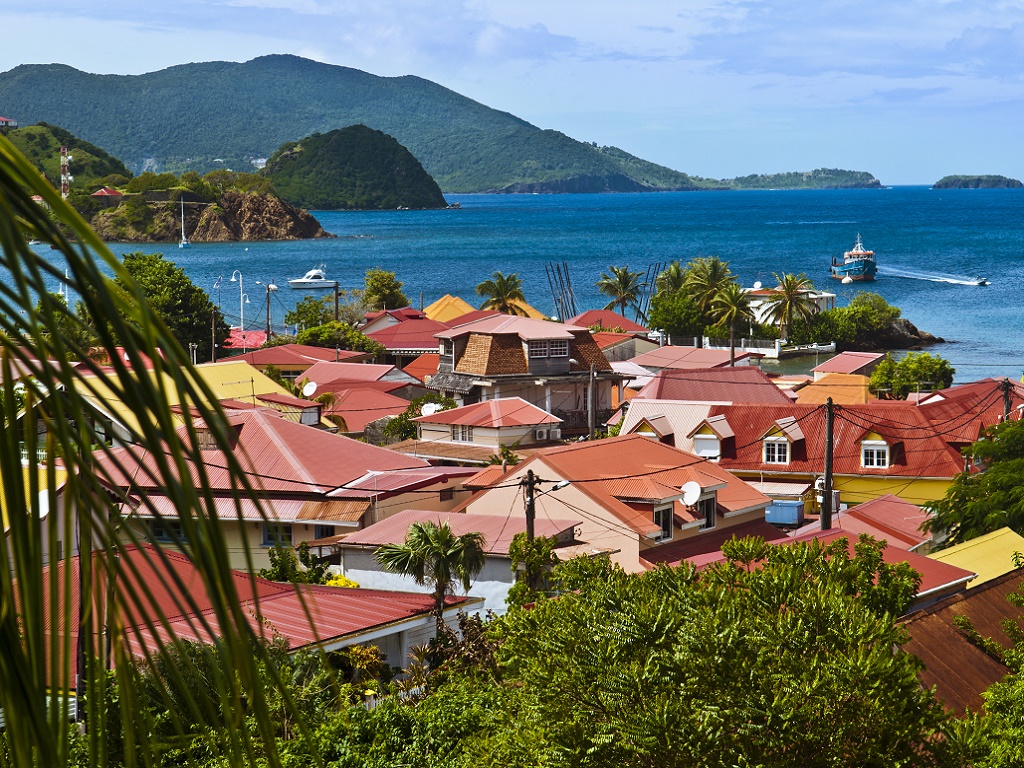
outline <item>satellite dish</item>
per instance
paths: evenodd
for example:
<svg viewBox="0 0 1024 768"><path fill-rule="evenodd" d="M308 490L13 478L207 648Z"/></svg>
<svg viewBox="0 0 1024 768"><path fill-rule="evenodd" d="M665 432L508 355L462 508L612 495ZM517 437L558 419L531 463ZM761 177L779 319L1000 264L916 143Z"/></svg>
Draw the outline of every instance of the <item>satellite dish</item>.
<svg viewBox="0 0 1024 768"><path fill-rule="evenodd" d="M701 487L696 481L689 481L681 487L681 489L683 496L683 503L688 506L692 506L697 503L701 494Z"/></svg>
<svg viewBox="0 0 1024 768"><path fill-rule="evenodd" d="M313 381L307 381L303 386L301 392L303 397L307 398L311 397L315 394L318 385Z"/></svg>
<svg viewBox="0 0 1024 768"><path fill-rule="evenodd" d="M421 416L430 416L443 409L441 405L437 403L425 403L421 409Z"/></svg>
<svg viewBox="0 0 1024 768"><path fill-rule="evenodd" d="M756 281L753 285L753 289L756 290L760 290L762 287L762 282L760 281Z"/></svg>

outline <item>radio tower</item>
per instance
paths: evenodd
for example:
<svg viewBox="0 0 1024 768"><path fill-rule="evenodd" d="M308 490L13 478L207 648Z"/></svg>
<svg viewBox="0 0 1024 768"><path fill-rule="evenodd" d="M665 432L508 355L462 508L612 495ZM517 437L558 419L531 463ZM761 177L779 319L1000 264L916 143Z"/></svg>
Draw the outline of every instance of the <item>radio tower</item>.
<svg viewBox="0 0 1024 768"><path fill-rule="evenodd" d="M67 146L61 146L61 190L62 198L66 200L69 194L70 188L70 184L73 180L73 176L70 175L70 170L69 165L73 157L69 155Z"/></svg>

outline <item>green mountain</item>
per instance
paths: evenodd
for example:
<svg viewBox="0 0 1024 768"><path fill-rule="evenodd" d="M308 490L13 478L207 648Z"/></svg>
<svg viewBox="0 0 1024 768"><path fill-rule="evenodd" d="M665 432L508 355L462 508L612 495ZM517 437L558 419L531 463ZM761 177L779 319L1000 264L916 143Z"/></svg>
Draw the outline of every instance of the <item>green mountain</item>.
<svg viewBox="0 0 1024 768"><path fill-rule="evenodd" d="M71 187L73 191L89 194L102 185L102 180L114 175L130 176L129 171L122 162L98 147L77 137L65 129L45 123L17 128L7 133L7 137L43 174L55 188L60 189L61 146L67 146L73 159L70 165L73 180Z"/></svg>
<svg viewBox="0 0 1024 768"><path fill-rule="evenodd" d="M933 189L967 188L971 189L992 188L1022 188L1022 181L999 175L950 175L942 178L933 185Z"/></svg>
<svg viewBox="0 0 1024 768"><path fill-rule="evenodd" d="M807 172L793 172L773 174L750 175L725 181L729 189L838 189L861 188L882 188L881 184L871 173L838 169L821 168Z"/></svg>
<svg viewBox="0 0 1024 768"><path fill-rule="evenodd" d="M205 172L218 168L251 169L283 144L360 123L390 135L408 149L446 192L515 191L627 191L729 188L731 183L696 178L637 158L619 149L580 142L554 130L543 130L506 112L497 111L429 81L412 76L388 78L291 56L273 55L243 63L215 62L180 65L148 74L128 76L87 74L65 65L22 65L0 75L0 101L6 113L23 124L43 120L61 125L118 156L137 173L146 169Z"/></svg>
<svg viewBox="0 0 1024 768"><path fill-rule="evenodd" d="M296 143L286 143L270 158L264 172L269 177L277 194L289 203L305 208L326 210L349 209L432 209L448 207L440 188L411 153L392 137L363 125L355 125L322 134L313 134Z"/></svg>

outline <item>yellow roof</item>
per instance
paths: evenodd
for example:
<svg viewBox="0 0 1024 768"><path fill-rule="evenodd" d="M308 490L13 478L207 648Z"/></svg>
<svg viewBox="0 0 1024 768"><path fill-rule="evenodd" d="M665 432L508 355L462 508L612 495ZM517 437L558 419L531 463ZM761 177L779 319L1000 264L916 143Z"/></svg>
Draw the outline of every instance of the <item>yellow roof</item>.
<svg viewBox="0 0 1024 768"><path fill-rule="evenodd" d="M448 322L469 312L474 311L475 308L460 298L447 294L425 308L423 312L429 319L440 322Z"/></svg>
<svg viewBox="0 0 1024 768"><path fill-rule="evenodd" d="M854 374L829 373L817 381L811 383L798 390L796 402L800 404L824 404L830 396L834 403L847 405L862 404L875 400L870 393L868 385L870 377Z"/></svg>
<svg viewBox="0 0 1024 768"><path fill-rule="evenodd" d="M232 399L256 405L256 397L269 394L287 395L291 393L245 361L230 361L221 363L210 363L197 366L198 373L212 390L218 400ZM90 385L95 391L82 389L81 396L93 402L96 407L127 427L131 431L138 433L140 426L137 415L112 392L103 380L89 376ZM164 389L170 407L180 406L176 391L170 378L165 376Z"/></svg>
<svg viewBox="0 0 1024 768"><path fill-rule="evenodd" d="M547 316L530 305L523 301L514 300L512 303L520 309L525 312L525 316L533 319L544 320L550 319Z"/></svg>
<svg viewBox="0 0 1024 768"><path fill-rule="evenodd" d="M1014 570L1013 556L1015 552L1024 553L1024 538L1007 527L998 530L943 550L931 553L927 557L977 573L978 577L969 583L969 587L975 587Z"/></svg>

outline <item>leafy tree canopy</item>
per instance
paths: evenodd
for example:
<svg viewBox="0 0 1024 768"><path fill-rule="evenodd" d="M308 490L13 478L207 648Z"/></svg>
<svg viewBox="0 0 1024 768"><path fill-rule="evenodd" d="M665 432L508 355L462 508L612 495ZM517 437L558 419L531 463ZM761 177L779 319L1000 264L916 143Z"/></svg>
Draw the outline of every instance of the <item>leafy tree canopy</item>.
<svg viewBox="0 0 1024 768"><path fill-rule="evenodd" d="M403 413L389 420L383 431L384 435L395 440L413 439L417 437L417 423L411 420L422 415L423 406L429 403L440 406L439 411L447 410L457 407L457 402L453 399L437 393L430 393L413 399Z"/></svg>
<svg viewBox="0 0 1024 768"><path fill-rule="evenodd" d="M363 303L367 310L374 311L385 309L395 309L409 306L410 302L408 298L402 291L404 283L396 278L397 273L379 268L370 268L366 273L364 280Z"/></svg>
<svg viewBox="0 0 1024 768"><path fill-rule="evenodd" d="M332 321L327 323L300 331L295 337L296 343L314 346L341 349L369 353L375 355L384 354L385 348L381 344L368 337L356 329L345 323Z"/></svg>
<svg viewBox="0 0 1024 768"><path fill-rule="evenodd" d="M268 550L270 567L259 571L258 576L274 581L302 584L327 584L329 577L329 563L317 561L306 542L301 542L296 550L289 546L278 544Z"/></svg>
<svg viewBox="0 0 1024 768"><path fill-rule="evenodd" d="M651 300L649 316L649 327L663 332L674 338L696 337L702 335L706 324L706 319L694 300L683 292L672 292L660 291Z"/></svg>
<svg viewBox="0 0 1024 768"><path fill-rule="evenodd" d="M871 390L880 394L886 392L893 399L906 399L911 392L927 392L946 388L952 385L955 370L948 361L938 356L923 352L917 353L911 352L897 362L888 352L871 375L869 385Z"/></svg>

